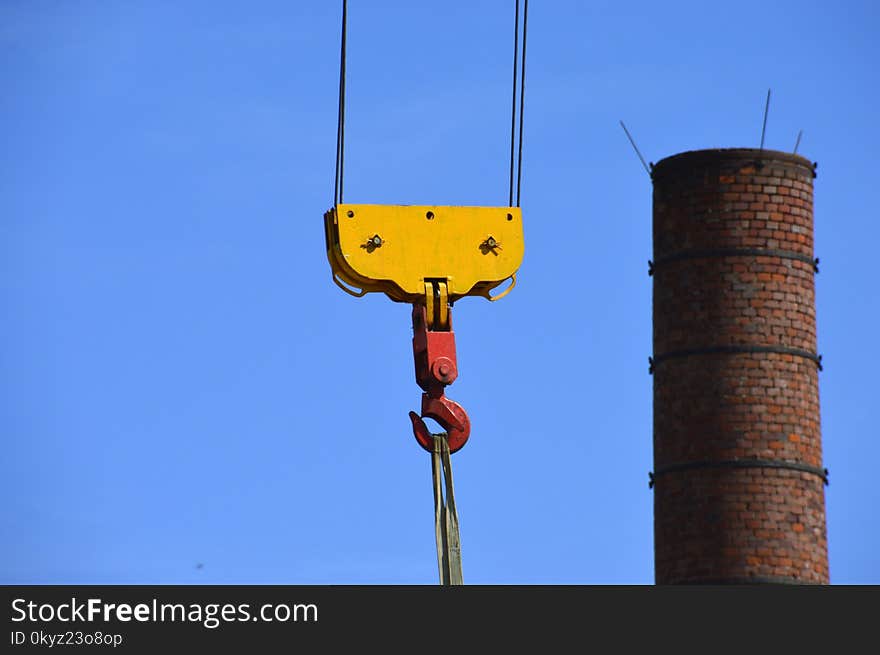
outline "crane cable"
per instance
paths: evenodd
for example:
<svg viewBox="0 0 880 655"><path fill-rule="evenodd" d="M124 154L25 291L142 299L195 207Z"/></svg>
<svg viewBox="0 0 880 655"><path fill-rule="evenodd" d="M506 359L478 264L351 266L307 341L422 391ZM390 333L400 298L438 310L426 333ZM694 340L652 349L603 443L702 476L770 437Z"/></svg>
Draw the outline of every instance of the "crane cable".
<svg viewBox="0 0 880 655"><path fill-rule="evenodd" d="M519 48L519 0L515 0L515 16L512 97L511 122L510 155L509 206L514 206L514 174L515 170L514 151L518 150L516 161L516 181L515 192L516 206L520 208L522 167L523 118L525 87L525 72L528 0L524 0L523 15L521 65L521 80L519 88L519 98L517 96L517 66L520 53ZM518 148L514 148L517 143L516 135L517 99L519 99L519 129Z"/></svg>
<svg viewBox="0 0 880 655"><path fill-rule="evenodd" d="M347 23L347 0L343 0L342 13L341 41L340 64L337 133L336 160L334 195L334 205L342 203L343 199L344 130L345 116L345 83L346 61Z"/></svg>
<svg viewBox="0 0 880 655"><path fill-rule="evenodd" d="M508 205L517 207L521 206L522 158L523 148L526 43L527 31L528 0L524 0L522 28L522 46L520 59L519 34L520 0L514 0L515 10L513 72L511 117L509 188ZM337 136L334 193L334 205L341 204L343 200L345 102L346 84L347 0L342 0L342 16L338 105ZM519 88L517 82L518 65L521 60ZM517 140L517 116L519 120ZM517 99L519 106L517 115Z"/></svg>

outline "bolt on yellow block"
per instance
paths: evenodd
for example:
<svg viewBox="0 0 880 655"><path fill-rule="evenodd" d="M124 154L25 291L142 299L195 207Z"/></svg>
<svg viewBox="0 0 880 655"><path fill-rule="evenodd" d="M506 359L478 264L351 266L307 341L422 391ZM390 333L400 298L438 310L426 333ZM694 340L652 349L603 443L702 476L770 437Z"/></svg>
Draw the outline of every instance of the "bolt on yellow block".
<svg viewBox="0 0 880 655"><path fill-rule="evenodd" d="M517 207L371 205L361 204L338 204L325 214L325 234L328 258L335 282L347 292L359 297L369 292L383 292L395 301L412 303L425 299L425 282L446 281L450 302L470 294L497 301L511 290L524 253L524 245L521 210ZM491 291L510 278L511 284L500 294L492 296Z"/></svg>

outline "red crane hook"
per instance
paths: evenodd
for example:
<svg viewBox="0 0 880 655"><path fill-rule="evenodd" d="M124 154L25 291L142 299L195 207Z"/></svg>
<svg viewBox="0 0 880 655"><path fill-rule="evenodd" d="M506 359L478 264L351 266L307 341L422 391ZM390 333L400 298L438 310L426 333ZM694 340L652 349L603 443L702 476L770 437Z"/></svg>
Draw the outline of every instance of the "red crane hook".
<svg viewBox="0 0 880 655"><path fill-rule="evenodd" d="M454 453L463 447L469 438L470 430L470 421L465 411L459 404L445 396L437 398L431 398L427 393L422 396L422 412L421 416L412 411L408 412L412 423L414 436L418 442L425 450L432 452L434 447L433 436L422 418L431 418L443 427L447 436L450 453Z"/></svg>
<svg viewBox="0 0 880 655"><path fill-rule="evenodd" d="M415 438L422 447L429 452L433 451L433 436L423 419L432 418L446 431L451 454L464 446L470 435L470 421L464 409L457 403L444 395L444 389L458 377L454 337L451 327L451 309L446 329L428 329L426 305L414 303L412 316L413 328L413 345L416 379L422 390L421 415L409 411Z"/></svg>

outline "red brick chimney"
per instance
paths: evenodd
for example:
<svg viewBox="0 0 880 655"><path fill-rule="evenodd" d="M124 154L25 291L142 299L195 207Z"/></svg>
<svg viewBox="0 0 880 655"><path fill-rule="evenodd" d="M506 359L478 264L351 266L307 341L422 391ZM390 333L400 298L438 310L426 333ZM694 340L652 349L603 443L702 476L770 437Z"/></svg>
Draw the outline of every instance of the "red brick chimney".
<svg viewBox="0 0 880 655"><path fill-rule="evenodd" d="M654 491L655 575L656 584L701 583L829 583L824 488L828 477L822 461L818 385L821 357L817 356L813 240L813 182L816 167L800 155L751 148L685 152L665 159L653 166L653 281L654 469L651 479Z"/></svg>

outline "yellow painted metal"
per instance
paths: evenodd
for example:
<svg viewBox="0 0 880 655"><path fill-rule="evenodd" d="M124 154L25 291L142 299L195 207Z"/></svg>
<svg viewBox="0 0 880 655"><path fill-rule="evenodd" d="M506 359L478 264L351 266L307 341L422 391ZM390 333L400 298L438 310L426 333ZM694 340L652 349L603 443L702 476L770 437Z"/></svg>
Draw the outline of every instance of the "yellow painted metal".
<svg viewBox="0 0 880 655"><path fill-rule="evenodd" d="M438 297L437 301L439 314L438 319L438 325L444 329L448 329L449 325L449 310L448 291L447 284L444 282L437 283Z"/></svg>
<svg viewBox="0 0 880 655"><path fill-rule="evenodd" d="M522 261L524 246L521 210L515 207L372 205L365 204L339 204L325 213L325 233L328 256L335 282L350 294L359 296L369 292L381 292L399 302L418 302L425 297L427 282L445 279L450 302L467 295L478 295L494 300L506 295L515 283L515 274ZM510 278L512 284L501 293L492 297L491 291Z"/></svg>
<svg viewBox="0 0 880 655"><path fill-rule="evenodd" d="M425 282L425 292L424 301L426 309L426 325L433 329L435 322L435 320L434 286L432 282Z"/></svg>

